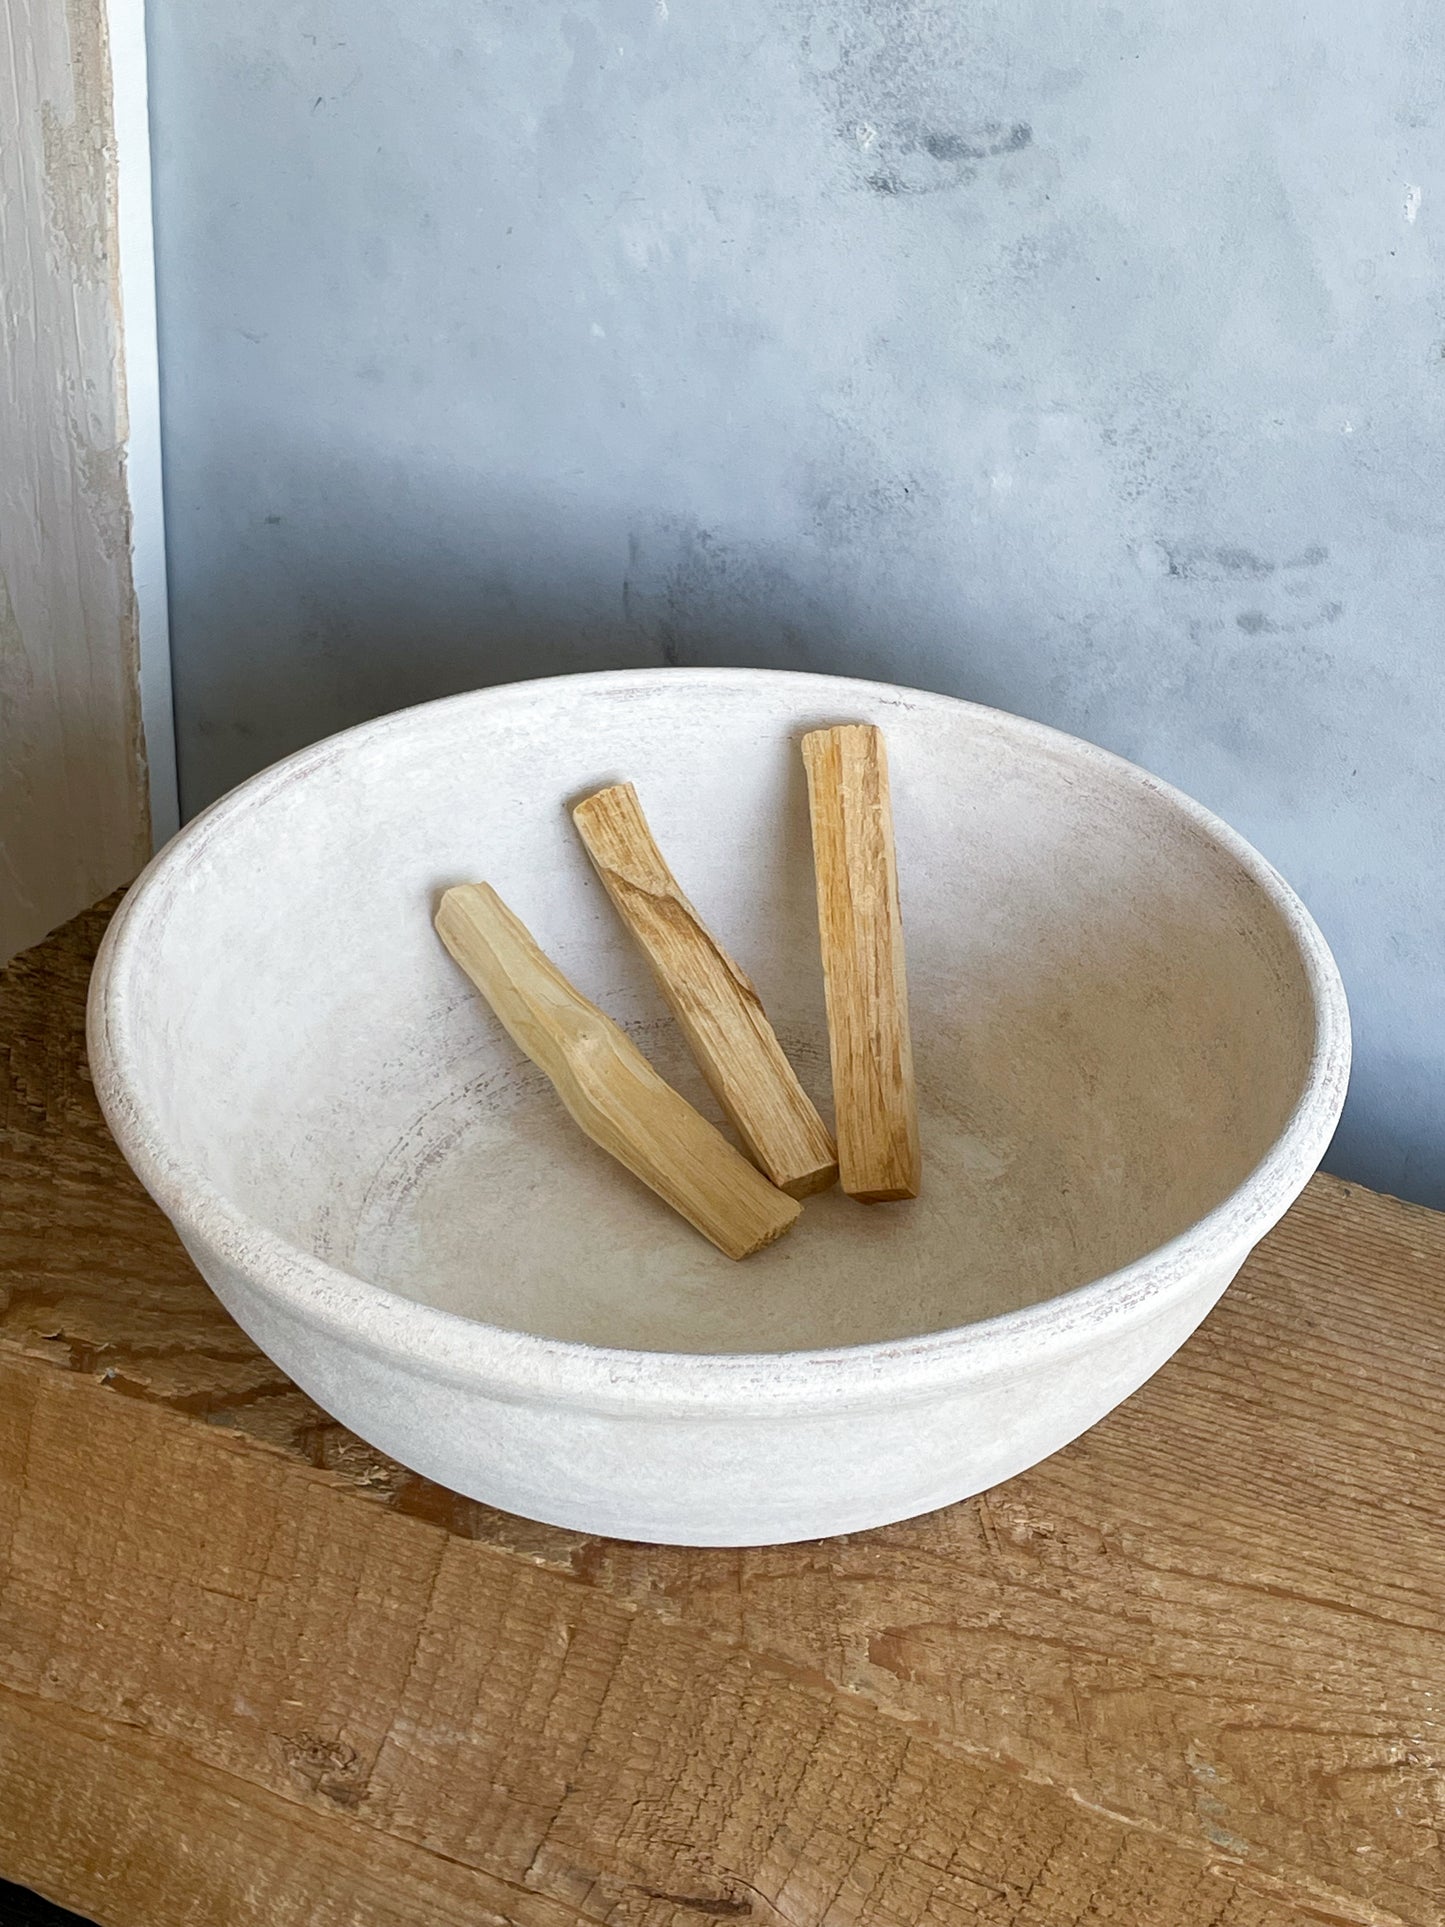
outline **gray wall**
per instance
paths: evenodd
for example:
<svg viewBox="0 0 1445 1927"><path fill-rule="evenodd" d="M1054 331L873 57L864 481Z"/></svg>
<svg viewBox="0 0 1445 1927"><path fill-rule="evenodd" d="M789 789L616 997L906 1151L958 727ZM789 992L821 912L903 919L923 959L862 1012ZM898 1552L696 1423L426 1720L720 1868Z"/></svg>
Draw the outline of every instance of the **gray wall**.
<svg viewBox="0 0 1445 1927"><path fill-rule="evenodd" d="M490 680L609 664L752 662L864 673L950 691L1039 717L1123 751L1199 796L1252 837L1304 892L1341 959L1358 1025L1358 1071L1333 1163L1365 1181L1445 1206L1445 808L1440 617L1445 598L1444 16L1433 0L1217 0L1203 8L1171 0L831 0L447 0L152 0L166 439L181 763L189 809L295 745L377 711Z"/></svg>

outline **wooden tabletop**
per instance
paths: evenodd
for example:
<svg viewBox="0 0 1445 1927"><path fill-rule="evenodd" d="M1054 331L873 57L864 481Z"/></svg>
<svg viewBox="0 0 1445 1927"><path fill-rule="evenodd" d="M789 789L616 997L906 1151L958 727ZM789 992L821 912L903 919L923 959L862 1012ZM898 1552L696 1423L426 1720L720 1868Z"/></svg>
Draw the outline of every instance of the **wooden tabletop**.
<svg viewBox="0 0 1445 1927"><path fill-rule="evenodd" d="M746 1552L650 1549L540 1527L447 1494L374 1452L311 1405L230 1323L120 1159L98 1114L83 1059L83 991L108 904L71 924L0 976L0 1873L116 1926L443 1927L688 1927L725 1918L771 1927L1155 1927L1445 1921L1445 1217L1318 1177L1191 1342L1142 1391L1070 1449L987 1495L906 1525L816 1544Z"/></svg>

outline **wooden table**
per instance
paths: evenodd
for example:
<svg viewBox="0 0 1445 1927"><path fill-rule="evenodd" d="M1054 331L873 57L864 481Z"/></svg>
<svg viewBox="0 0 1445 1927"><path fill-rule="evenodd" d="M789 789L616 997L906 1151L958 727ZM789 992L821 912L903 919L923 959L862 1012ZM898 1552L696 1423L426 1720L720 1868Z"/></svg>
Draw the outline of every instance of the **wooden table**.
<svg viewBox="0 0 1445 1927"><path fill-rule="evenodd" d="M109 905L78 919L0 976L0 1863L0 1871L116 1927L366 1926L681 1927L734 1918L767 1927L997 1923L1015 1927L1268 1927L1307 1922L1445 1922L1445 1218L1319 1177L1194 1339L1145 1389L1075 1446L985 1497L892 1529L801 1547L746 1552L644 1549L536 1526L447 1494L377 1454L318 1411L229 1322L113 1149L88 1083L82 1048L84 983Z"/></svg>

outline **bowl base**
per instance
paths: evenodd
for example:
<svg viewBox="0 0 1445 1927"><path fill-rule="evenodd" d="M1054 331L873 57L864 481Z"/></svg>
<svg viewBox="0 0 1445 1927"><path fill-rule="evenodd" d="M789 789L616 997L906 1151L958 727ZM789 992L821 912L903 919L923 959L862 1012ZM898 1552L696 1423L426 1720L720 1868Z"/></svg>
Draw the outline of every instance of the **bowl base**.
<svg viewBox="0 0 1445 1927"><path fill-rule="evenodd" d="M1088 1279L1085 1254L1077 1277L1059 1275L1059 1250L1079 1246L1061 1154L1035 1131L1019 1141L962 1112L956 1093L919 1092L925 1167L923 1194L915 1202L864 1206L835 1189L807 1200L802 1220L777 1244L736 1265L719 1254L575 1128L540 1072L519 1063L505 1077L456 1088L415 1121L388 1153L343 1248L325 1252L330 1261L410 1299L509 1329L603 1346L694 1353L775 1352L903 1339L1016 1309ZM633 1035L659 1069L716 1122L721 1116L666 1026L634 1026ZM796 1032L783 1038L805 1084L826 1087L825 1042Z"/></svg>

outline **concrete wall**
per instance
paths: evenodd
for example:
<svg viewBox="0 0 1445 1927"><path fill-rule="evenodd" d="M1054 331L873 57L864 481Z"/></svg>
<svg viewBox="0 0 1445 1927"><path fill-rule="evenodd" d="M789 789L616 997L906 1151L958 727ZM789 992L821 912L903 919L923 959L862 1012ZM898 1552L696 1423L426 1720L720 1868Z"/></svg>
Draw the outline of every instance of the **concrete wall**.
<svg viewBox="0 0 1445 1927"><path fill-rule="evenodd" d="M1430 0L1087 3L1077 0L572 0L568 6L456 0L152 0L169 500L183 778L189 808L302 741L388 707L488 680L607 664L743 661L865 673L938 688L1034 715L1112 746L1195 792L1259 843L1305 893L1340 956L1358 1020L1359 1068L1334 1163L1366 1181L1445 1205L1445 694L1440 631L1445 595L1445 18Z"/></svg>

